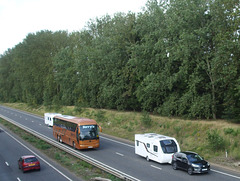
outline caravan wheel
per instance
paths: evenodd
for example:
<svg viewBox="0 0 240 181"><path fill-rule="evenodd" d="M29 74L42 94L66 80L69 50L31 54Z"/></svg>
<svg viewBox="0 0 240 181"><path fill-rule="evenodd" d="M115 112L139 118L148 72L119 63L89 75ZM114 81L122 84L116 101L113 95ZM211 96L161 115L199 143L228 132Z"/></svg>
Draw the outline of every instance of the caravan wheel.
<svg viewBox="0 0 240 181"><path fill-rule="evenodd" d="M147 155L146 159L149 163L150 160L149 157Z"/></svg>

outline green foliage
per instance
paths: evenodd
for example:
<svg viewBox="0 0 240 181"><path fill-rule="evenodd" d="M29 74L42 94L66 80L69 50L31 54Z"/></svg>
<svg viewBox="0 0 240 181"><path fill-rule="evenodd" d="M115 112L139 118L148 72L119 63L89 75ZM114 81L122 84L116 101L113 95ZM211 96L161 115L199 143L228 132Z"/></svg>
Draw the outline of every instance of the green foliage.
<svg viewBox="0 0 240 181"><path fill-rule="evenodd" d="M74 111L78 114L81 114L83 111L84 110L81 104L80 103L76 103L74 107Z"/></svg>
<svg viewBox="0 0 240 181"><path fill-rule="evenodd" d="M224 118L240 123L240 69L240 56L239 26L240 22L239 15L238 1L234 0L225 1L217 0L213 1L205 0L200 1L178 0L164 1L148 0L143 11L137 14L133 13L118 13L113 16L106 15L89 21L85 29L78 32L69 33L64 31L52 32L47 30L28 34L24 40L13 48L5 52L0 58L0 100L7 102L24 102L31 106L44 105L57 110L63 105L74 105L77 101L82 106L123 110L131 110L152 112L167 116L175 116L198 119L211 119Z"/></svg>
<svg viewBox="0 0 240 181"><path fill-rule="evenodd" d="M58 112L61 108L62 106L58 96L54 96L53 101L53 107L54 111Z"/></svg>
<svg viewBox="0 0 240 181"><path fill-rule="evenodd" d="M224 150L225 148L225 141L222 136L220 136L217 130L211 130L213 131L208 131L207 134L207 140L209 144L209 147L214 151Z"/></svg>
<svg viewBox="0 0 240 181"><path fill-rule="evenodd" d="M238 129L234 130L236 129L230 128L225 128L224 131L225 135L229 135L238 136L239 133L240 135L240 130Z"/></svg>
<svg viewBox="0 0 240 181"><path fill-rule="evenodd" d="M101 110L100 110L95 113L95 117L97 122L102 122L106 121L105 114L105 112Z"/></svg>
<svg viewBox="0 0 240 181"><path fill-rule="evenodd" d="M54 156L55 159L57 160L61 160L61 156L59 152L56 152Z"/></svg>
<svg viewBox="0 0 240 181"><path fill-rule="evenodd" d="M180 132L182 128L183 127L178 126L174 126L174 130L177 136L178 138L180 133Z"/></svg>
<svg viewBox="0 0 240 181"><path fill-rule="evenodd" d="M144 126L150 127L151 126L153 121L152 121L151 117L150 117L148 112L145 111L142 113L141 122Z"/></svg>

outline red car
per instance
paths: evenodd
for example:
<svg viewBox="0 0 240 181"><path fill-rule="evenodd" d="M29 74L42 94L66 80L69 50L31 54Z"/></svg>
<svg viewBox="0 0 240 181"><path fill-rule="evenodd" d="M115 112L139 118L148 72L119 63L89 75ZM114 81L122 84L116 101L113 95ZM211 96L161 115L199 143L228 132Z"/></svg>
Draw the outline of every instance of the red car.
<svg viewBox="0 0 240 181"><path fill-rule="evenodd" d="M18 166L20 170L21 168L23 172L31 170L40 170L40 163L36 157L32 155L27 155L25 156L21 156L19 160L18 161Z"/></svg>

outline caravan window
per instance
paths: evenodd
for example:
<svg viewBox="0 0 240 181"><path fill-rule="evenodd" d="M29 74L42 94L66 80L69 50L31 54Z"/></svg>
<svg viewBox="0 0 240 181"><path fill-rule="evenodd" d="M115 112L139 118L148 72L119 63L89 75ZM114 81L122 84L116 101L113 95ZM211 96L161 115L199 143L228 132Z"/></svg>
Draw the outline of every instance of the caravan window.
<svg viewBox="0 0 240 181"><path fill-rule="evenodd" d="M154 145L153 148L155 152L158 152L158 146Z"/></svg>
<svg viewBox="0 0 240 181"><path fill-rule="evenodd" d="M160 141L160 144L164 153L173 153L177 152L177 146L174 140L164 140Z"/></svg>

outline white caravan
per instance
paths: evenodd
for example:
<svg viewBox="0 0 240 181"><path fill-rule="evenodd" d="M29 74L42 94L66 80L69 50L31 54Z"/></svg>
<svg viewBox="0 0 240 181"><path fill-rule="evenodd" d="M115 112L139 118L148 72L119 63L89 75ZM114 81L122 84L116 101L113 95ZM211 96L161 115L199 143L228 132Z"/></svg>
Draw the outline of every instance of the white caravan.
<svg viewBox="0 0 240 181"><path fill-rule="evenodd" d="M44 118L45 124L49 126L53 126L53 117L58 115L62 115L59 113L44 113Z"/></svg>
<svg viewBox="0 0 240 181"><path fill-rule="evenodd" d="M147 159L147 161L152 160L161 163L170 163L171 165L172 159L172 154L176 152L180 152L180 148L178 143L176 139L175 138L162 135L153 133L147 133L143 134L135 134L135 154L137 154Z"/></svg>

